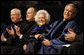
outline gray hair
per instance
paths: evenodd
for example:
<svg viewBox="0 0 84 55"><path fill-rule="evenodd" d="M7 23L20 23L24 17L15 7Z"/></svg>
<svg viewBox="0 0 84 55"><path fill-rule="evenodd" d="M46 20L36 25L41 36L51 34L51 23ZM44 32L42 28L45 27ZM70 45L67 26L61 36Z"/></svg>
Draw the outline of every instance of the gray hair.
<svg viewBox="0 0 84 55"><path fill-rule="evenodd" d="M13 8L10 12L14 11L14 10L19 14L21 14L21 10L17 8Z"/></svg>
<svg viewBox="0 0 84 55"><path fill-rule="evenodd" d="M44 13L46 17L45 16L46 22L46 24L48 24L50 20L50 14L45 10L40 10L36 13L35 17L35 21L36 21L40 18L38 18L39 14Z"/></svg>
<svg viewBox="0 0 84 55"><path fill-rule="evenodd" d="M66 9L67 6L71 6L75 8L75 11L74 12L76 17L77 11L77 9L75 4L71 3L69 5L68 3L65 7Z"/></svg>

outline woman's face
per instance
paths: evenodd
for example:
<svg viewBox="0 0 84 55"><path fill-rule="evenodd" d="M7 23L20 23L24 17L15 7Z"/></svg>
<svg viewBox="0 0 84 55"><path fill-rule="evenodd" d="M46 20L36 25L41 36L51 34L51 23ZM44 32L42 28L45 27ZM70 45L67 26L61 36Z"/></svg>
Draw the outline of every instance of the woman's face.
<svg viewBox="0 0 84 55"><path fill-rule="evenodd" d="M38 18L37 23L39 26L40 27L46 24L46 18L44 13L40 13L42 14L39 14Z"/></svg>

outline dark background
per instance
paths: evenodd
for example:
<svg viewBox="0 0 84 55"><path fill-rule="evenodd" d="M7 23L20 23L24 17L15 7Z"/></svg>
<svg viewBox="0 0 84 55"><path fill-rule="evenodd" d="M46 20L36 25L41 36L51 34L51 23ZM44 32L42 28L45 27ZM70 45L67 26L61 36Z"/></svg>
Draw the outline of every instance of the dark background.
<svg viewBox="0 0 84 55"><path fill-rule="evenodd" d="M42 1L1 1L0 6L1 4L1 16L0 20L1 18L1 23L7 24L11 24L10 15L10 10L14 8L19 8L22 12L22 16L23 20L25 20L26 12L27 8L31 6L34 6L37 10L38 12L39 9L43 9L47 10L50 14L51 15L51 19L50 23L54 22L55 20L63 18L63 12L65 5L69 3L73 3L76 4L78 11L77 15L75 20L76 20L80 27L81 31L83 31L83 1L44 1L46 2Z"/></svg>

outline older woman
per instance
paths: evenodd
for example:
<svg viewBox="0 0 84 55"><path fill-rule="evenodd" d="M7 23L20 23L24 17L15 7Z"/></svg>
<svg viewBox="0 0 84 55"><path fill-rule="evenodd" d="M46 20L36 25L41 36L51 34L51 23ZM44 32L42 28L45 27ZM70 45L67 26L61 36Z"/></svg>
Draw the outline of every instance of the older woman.
<svg viewBox="0 0 84 55"><path fill-rule="evenodd" d="M47 29L49 25L48 24L50 20L50 16L49 13L46 10L39 10L36 14L35 16L35 22L38 23L32 27L30 30L31 30L30 33L28 33L28 35L26 35L27 36L27 38L25 38L25 35L22 35L19 30L21 29L18 26L15 26L16 29L16 34L21 36L20 37L21 39L20 39L21 40L21 44L20 45L23 45L23 50L25 54L36 54L39 48L40 48L41 42L43 40L41 38L35 36L37 33L38 35L44 32L45 32L45 29ZM23 42L25 42L23 43ZM24 45L23 44L24 44Z"/></svg>
<svg viewBox="0 0 84 55"><path fill-rule="evenodd" d="M48 12L45 10L39 10L36 15L35 18L35 20L37 24L37 26L32 30L30 35L40 34L44 32L46 31L44 30L48 28L48 24L50 20L50 16ZM34 53L35 54L38 50L40 46L39 42L40 43L42 42L38 40L42 40L37 38L39 37L35 37L35 39L30 39L30 43L28 43L26 48L23 50L26 50L26 53Z"/></svg>

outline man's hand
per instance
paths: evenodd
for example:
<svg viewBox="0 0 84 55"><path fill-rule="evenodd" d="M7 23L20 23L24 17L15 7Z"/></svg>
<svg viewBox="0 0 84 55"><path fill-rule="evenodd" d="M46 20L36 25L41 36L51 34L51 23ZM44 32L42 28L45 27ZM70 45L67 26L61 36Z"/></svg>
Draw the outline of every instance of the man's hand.
<svg viewBox="0 0 84 55"><path fill-rule="evenodd" d="M14 36L15 34L13 27L12 26L10 31L7 27L6 29L7 31L10 35Z"/></svg>
<svg viewBox="0 0 84 55"><path fill-rule="evenodd" d="M21 33L20 32L20 27L19 27L15 25L16 34L20 37Z"/></svg>
<svg viewBox="0 0 84 55"><path fill-rule="evenodd" d="M36 34L35 37L37 39L43 37L43 35L41 34Z"/></svg>
<svg viewBox="0 0 84 55"><path fill-rule="evenodd" d="M65 36L65 40L70 41L74 41L76 36L76 32L75 34L73 30L69 28L68 31L68 32Z"/></svg>
<svg viewBox="0 0 84 55"><path fill-rule="evenodd" d="M44 39L42 42L42 44L44 44L46 46L50 46L51 44L49 40L48 39Z"/></svg>
<svg viewBox="0 0 84 55"><path fill-rule="evenodd" d="M23 47L24 52L25 51L27 47L26 43Z"/></svg>
<svg viewBox="0 0 84 55"><path fill-rule="evenodd" d="M4 37L3 32L1 36L1 41L6 42L8 40Z"/></svg>

